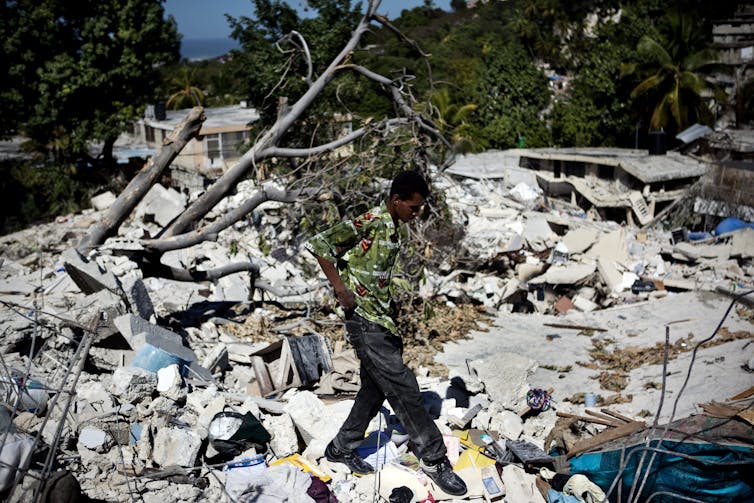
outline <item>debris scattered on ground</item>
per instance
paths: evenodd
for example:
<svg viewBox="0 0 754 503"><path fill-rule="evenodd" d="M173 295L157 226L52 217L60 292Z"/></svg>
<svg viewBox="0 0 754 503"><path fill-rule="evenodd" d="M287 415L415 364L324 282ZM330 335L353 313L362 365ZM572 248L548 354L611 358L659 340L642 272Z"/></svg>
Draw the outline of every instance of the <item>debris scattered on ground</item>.
<svg viewBox="0 0 754 503"><path fill-rule="evenodd" d="M168 252L162 260L171 266L213 268L229 265L237 254L257 257L261 277L275 287L308 292L271 298L252 288L245 272L213 282L184 283L143 276L126 251L145 235L153 235L188 202L174 189L157 186L117 236L85 257L72 249L113 199L105 194L92 202L96 209L0 238L0 302L2 430L0 489L12 501L36 501L65 484L74 500L85 497L109 501L249 501L259 497L307 501L360 501L373 498L377 476L382 499L409 501L449 499L421 473L404 432L387 403L368 428L376 443L365 442L363 456L385 465L378 474L359 478L323 458L325 446L348 414L358 382L358 361L343 336L343 324L333 313L328 288L312 289L319 279L313 259L301 251L302 237L287 229L282 203L264 203L250 219L187 251ZM416 373L428 407L442 431L456 468L470 489L464 500L546 501L550 492L609 491L595 475L585 480L566 475L567 459L612 449L613 443L643 432L642 416L669 423L702 412L727 415L733 421L750 424L739 400L727 401L750 382L754 359L752 307L739 303L718 328L734 295L752 286L751 230L746 226L695 242L685 233L623 226L563 201L545 198L532 171L508 165L502 178L482 179L434 174L435 189L444 193L454 223L464 231L446 254L443 242L428 243L424 255L437 266L425 271L419 297L408 296L400 316L407 363ZM257 188L247 180L225 206L237 205ZM531 401L546 394L547 406Z"/></svg>

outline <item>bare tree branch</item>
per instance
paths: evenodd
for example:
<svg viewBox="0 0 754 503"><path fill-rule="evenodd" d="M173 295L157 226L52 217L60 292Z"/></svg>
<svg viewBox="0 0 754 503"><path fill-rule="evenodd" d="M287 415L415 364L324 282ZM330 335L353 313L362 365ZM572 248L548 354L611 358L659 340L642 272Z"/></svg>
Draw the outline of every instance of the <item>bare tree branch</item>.
<svg viewBox="0 0 754 503"><path fill-rule="evenodd" d="M399 37L403 41L408 45L418 52L422 57L427 58L431 57L431 54L424 52L415 40L409 38L390 22L387 18L382 15L375 13L372 17L381 24L386 27Z"/></svg>
<svg viewBox="0 0 754 503"><path fill-rule="evenodd" d="M374 127L362 127L339 139L328 143L309 148L301 149L272 147L261 153L267 157L306 157L320 154L337 149L342 146L352 142L362 136L367 132L374 129ZM384 121L384 125L389 128L390 127L409 123L408 119L400 118L396 118Z"/></svg>
<svg viewBox="0 0 754 503"><path fill-rule="evenodd" d="M215 222L201 229L183 234L169 237L149 240L143 240L139 243L152 253L157 252L163 253L167 251L180 249L195 245L216 236L220 232L243 218L259 205L267 201L292 202L298 197L299 191L293 192L269 186L263 186L260 190L238 207L225 213L222 217Z"/></svg>
<svg viewBox="0 0 754 503"><path fill-rule="evenodd" d="M276 47L283 53L290 52L283 49L279 44L286 43L290 43L296 47L304 53L307 64L308 71L304 81L311 86L313 73L312 60L308 46L304 37L297 31L293 30L276 43ZM300 45L295 39L297 38L300 42Z"/></svg>
<svg viewBox="0 0 754 503"><path fill-rule="evenodd" d="M223 277L232 274L245 271L251 272L254 277L257 277L259 273L259 265L251 262L241 262L229 264L211 270L185 269L177 268L158 263L142 261L142 270L145 277L154 276L178 281L191 282L210 281L214 282Z"/></svg>
<svg viewBox="0 0 754 503"><path fill-rule="evenodd" d="M201 107L195 107L173 130L165 139L162 148L158 154L152 157L142 169L131 181L109 208L99 222L93 225L76 249L85 256L88 250L103 243L106 238L112 236L158 179L166 167L170 165L187 143L198 134L206 118Z"/></svg>
<svg viewBox="0 0 754 503"><path fill-rule="evenodd" d="M305 93L290 109L288 113L280 117L273 125L238 162L222 176L166 229L165 237L177 235L205 216L238 182L250 167L264 158L262 154L266 149L277 145L282 137L334 77L337 66L349 56L357 46L362 36L368 29L370 21L370 14L379 4L381 0L371 0L368 12L358 24L351 38L321 76L317 78Z"/></svg>

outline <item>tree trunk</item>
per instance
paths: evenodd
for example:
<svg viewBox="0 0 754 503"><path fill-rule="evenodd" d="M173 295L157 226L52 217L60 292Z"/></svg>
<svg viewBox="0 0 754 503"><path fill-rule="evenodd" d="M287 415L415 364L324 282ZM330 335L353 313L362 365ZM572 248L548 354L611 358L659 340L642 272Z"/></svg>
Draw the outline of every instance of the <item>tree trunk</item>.
<svg viewBox="0 0 754 503"><path fill-rule="evenodd" d="M101 244L109 237L115 234L120 226L125 220L158 179L166 167L170 165L187 143L198 134L203 123L206 118L201 107L195 107L183 121L165 138L163 147L157 155L152 157L118 197L99 222L92 227L76 249L85 256L88 250Z"/></svg>

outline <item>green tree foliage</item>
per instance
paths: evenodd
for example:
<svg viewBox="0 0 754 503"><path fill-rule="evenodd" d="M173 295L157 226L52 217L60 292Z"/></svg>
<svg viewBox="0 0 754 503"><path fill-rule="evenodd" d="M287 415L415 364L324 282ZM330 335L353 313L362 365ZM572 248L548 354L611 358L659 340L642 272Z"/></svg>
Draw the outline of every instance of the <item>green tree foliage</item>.
<svg viewBox="0 0 754 503"><path fill-rule="evenodd" d="M232 28L232 37L239 41L242 50L233 51L231 64L239 81L244 83L240 91L262 114L262 127L275 118L280 98L285 97L290 104L296 101L306 90L309 71L305 54L307 49L311 57L313 78L335 57L351 36L351 31L362 15L360 3L352 4L350 0L312 0L307 2L308 8L317 14L302 20L286 2L279 0L252 0L255 8L255 16L235 18L229 16L228 20ZM326 103L334 101L334 93L330 92L309 111L308 115L327 113ZM301 35L282 40L294 31Z"/></svg>
<svg viewBox="0 0 754 503"><path fill-rule="evenodd" d="M172 75L170 80L171 88L176 90L170 96L165 104L167 108L174 110L196 106L203 106L206 99L206 94L197 84L196 68L191 66L182 66Z"/></svg>
<svg viewBox="0 0 754 503"><path fill-rule="evenodd" d="M433 93L430 101L432 106L431 114L435 119L435 123L443 135L450 139L455 150L461 153L467 153L476 150L474 127L468 122L473 112L477 109L477 105L473 103L458 104L452 98L446 86Z"/></svg>
<svg viewBox="0 0 754 503"><path fill-rule="evenodd" d="M12 118L2 126L4 135L22 133L40 145L54 150L58 158L86 156L88 141L104 142L104 156L109 157L113 143L128 121L137 118L144 103L155 98L154 92L160 82L159 66L178 59L179 38L173 18L165 20L162 0L80 0L73 2L58 0L19 0L3 3L0 13L0 36L3 40L3 61L8 79L0 96L2 109L11 111Z"/></svg>
<svg viewBox="0 0 754 503"><path fill-rule="evenodd" d="M713 90L703 76L705 70L720 69L717 65L717 52L706 46L706 39L697 20L685 12L673 10L668 13L657 37L642 36L637 45L638 63L629 63L624 66L623 73L628 76L637 75L641 80L631 93L640 114L650 129L677 132L697 122L712 125L714 116L704 95L706 91L711 95Z"/></svg>
<svg viewBox="0 0 754 503"><path fill-rule="evenodd" d="M103 187L92 180L97 177L91 175L86 168L80 168L70 165L43 166L37 163L2 161L0 165L0 235L16 231L41 221L48 221L58 216L77 211L87 206L92 195Z"/></svg>
<svg viewBox="0 0 754 503"><path fill-rule="evenodd" d="M517 146L520 137L525 138L525 145L532 147L548 145L549 134L540 114L549 103L549 91L546 77L533 63L522 46L514 43L506 45L498 44L493 41L484 50L482 71L477 77L477 84L471 94L471 100L479 106L472 122L479 127L479 142L483 147L501 149Z"/></svg>
<svg viewBox="0 0 754 503"><path fill-rule="evenodd" d="M737 85L737 89L735 97L735 108L736 126L740 127L754 123L754 78Z"/></svg>
<svg viewBox="0 0 754 503"><path fill-rule="evenodd" d="M623 10L618 22L609 19L597 26L591 36L582 36L571 45L570 72L573 76L563 93L558 93L550 116L552 144L558 146L615 146L628 143L627 139L631 137L635 123L628 96L632 87L630 83L620 79L620 67L623 62L635 56L634 43L646 30L646 22L628 7Z"/></svg>

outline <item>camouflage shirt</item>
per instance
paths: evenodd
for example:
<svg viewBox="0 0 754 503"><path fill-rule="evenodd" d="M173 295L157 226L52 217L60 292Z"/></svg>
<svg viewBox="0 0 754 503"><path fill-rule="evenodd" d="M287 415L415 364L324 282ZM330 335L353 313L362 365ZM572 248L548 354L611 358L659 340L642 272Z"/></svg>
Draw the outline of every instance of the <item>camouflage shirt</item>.
<svg viewBox="0 0 754 503"><path fill-rule="evenodd" d="M404 234L396 228L384 202L383 204L351 220L345 220L322 232L313 237L305 244L305 248L315 255L337 264L340 275L345 285L355 294L357 306L355 312L366 319L385 327L393 333L397 332L394 320L394 310L391 302L392 296L391 276L401 243L405 238Z"/></svg>

